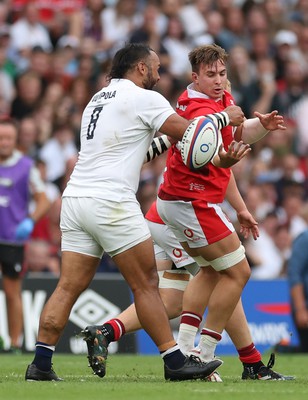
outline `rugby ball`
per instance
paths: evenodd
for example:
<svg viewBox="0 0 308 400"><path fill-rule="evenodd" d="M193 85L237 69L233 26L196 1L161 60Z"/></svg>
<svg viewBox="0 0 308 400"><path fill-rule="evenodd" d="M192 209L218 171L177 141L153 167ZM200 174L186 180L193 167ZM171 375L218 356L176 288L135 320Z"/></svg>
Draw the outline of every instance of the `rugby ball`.
<svg viewBox="0 0 308 400"><path fill-rule="evenodd" d="M203 167L211 161L217 149L219 139L218 138L218 132L217 128L212 120L204 116L202 116L194 119L187 128L181 140L181 156L184 163L190 170L197 170Z"/></svg>

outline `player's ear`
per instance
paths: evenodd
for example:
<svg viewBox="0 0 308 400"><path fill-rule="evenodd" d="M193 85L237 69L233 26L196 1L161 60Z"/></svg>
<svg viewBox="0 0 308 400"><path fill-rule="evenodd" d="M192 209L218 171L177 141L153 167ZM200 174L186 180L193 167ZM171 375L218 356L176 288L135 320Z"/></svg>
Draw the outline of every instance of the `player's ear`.
<svg viewBox="0 0 308 400"><path fill-rule="evenodd" d="M146 64L142 61L141 61L137 63L137 68L139 72L143 75L145 72Z"/></svg>
<svg viewBox="0 0 308 400"><path fill-rule="evenodd" d="M198 83L198 76L196 72L192 72L192 79L193 83Z"/></svg>

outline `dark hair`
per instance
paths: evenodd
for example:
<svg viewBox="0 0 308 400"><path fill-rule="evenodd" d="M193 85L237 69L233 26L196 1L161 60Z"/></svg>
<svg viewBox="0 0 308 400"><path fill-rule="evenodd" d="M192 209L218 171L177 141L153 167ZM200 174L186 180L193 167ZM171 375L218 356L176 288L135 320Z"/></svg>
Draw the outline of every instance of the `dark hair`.
<svg viewBox="0 0 308 400"><path fill-rule="evenodd" d="M191 64L192 70L194 72L199 72L200 66L201 64L208 65L212 66L216 61L221 61L225 64L228 58L228 54L223 48L215 44L207 45L200 46L196 48L189 53L189 60Z"/></svg>
<svg viewBox="0 0 308 400"><path fill-rule="evenodd" d="M110 72L108 76L109 79L117 78L120 79L125 77L126 73L130 70L139 62L144 60L148 58L152 50L147 44L139 43L128 43L124 47L117 51L113 59Z"/></svg>

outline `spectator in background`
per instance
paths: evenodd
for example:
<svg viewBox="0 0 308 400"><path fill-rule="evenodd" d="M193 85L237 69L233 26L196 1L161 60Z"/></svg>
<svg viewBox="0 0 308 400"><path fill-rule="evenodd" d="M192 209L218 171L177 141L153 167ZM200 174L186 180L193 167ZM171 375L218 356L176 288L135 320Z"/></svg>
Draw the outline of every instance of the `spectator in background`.
<svg viewBox="0 0 308 400"><path fill-rule="evenodd" d="M308 65L308 26L306 25L302 25L304 26L301 26L297 33L296 33L298 41L298 50L303 61L306 65L307 67Z"/></svg>
<svg viewBox="0 0 308 400"><path fill-rule="evenodd" d="M39 130L35 120L33 117L25 117L20 121L19 125L17 145L18 150L22 152L25 155L32 158L32 159L36 159L38 155L39 149L38 140L38 136Z"/></svg>
<svg viewBox="0 0 308 400"><path fill-rule="evenodd" d="M269 37L268 32L261 30L255 30L257 31L252 31L250 35L250 58L256 62L261 59L268 58L270 59L273 58L274 54L270 38Z"/></svg>
<svg viewBox="0 0 308 400"><path fill-rule="evenodd" d="M284 197L282 201L281 206L278 210L280 213L279 217L280 219L280 223L288 228L290 235L293 240L301 233L305 230L307 226L307 222L303 219L301 215L301 211L304 205L303 197L301 193L301 185L295 184L295 188L293 192L291 186L288 192Z"/></svg>
<svg viewBox="0 0 308 400"><path fill-rule="evenodd" d="M31 51L29 55L29 66L26 71L31 71L38 74L41 80L42 84L42 91L44 92L49 84L49 80L52 54L45 51L41 46L35 46Z"/></svg>
<svg viewBox="0 0 308 400"><path fill-rule="evenodd" d="M293 241L291 254L287 266L287 273L290 289L290 294L293 318L297 331L299 339L299 347L292 350L308 353L308 228ZM308 205L307 202L303 209L303 213L308 224ZM279 351L283 351L283 349L280 345L277 349Z"/></svg>
<svg viewBox="0 0 308 400"><path fill-rule="evenodd" d="M268 195L268 191L265 187L266 184L258 184L252 183L249 187L246 194L244 199L247 206L251 213L257 221L262 220L269 214L274 211L275 207L275 202L276 198L273 199L272 197Z"/></svg>
<svg viewBox="0 0 308 400"><path fill-rule="evenodd" d="M274 240L276 248L280 251L281 256L282 260L282 266L281 271L278 278L282 277L286 277L286 273L287 265L290 255L291 249L292 239L291 235L287 226L283 225L279 225L275 233Z"/></svg>
<svg viewBox="0 0 308 400"><path fill-rule="evenodd" d="M159 54L161 62L161 67L163 72L167 72L169 67L170 61L170 57L167 51L162 42L162 37L165 30L165 18L162 18L159 8L155 2L148 2L145 7L143 11L143 22L141 26L134 30L133 30L129 40L131 44L132 43L148 43L150 47L154 50Z"/></svg>
<svg viewBox="0 0 308 400"><path fill-rule="evenodd" d="M308 194L305 190L304 181L305 183L305 177L303 172L300 167L299 159L296 155L291 153L281 155L281 160L279 164L277 180L274 181L274 183L277 195L277 205L281 205L281 204L287 196L294 195L298 195L298 197L303 199L307 197Z"/></svg>
<svg viewBox="0 0 308 400"><path fill-rule="evenodd" d="M278 278L283 271L284 261L285 261L281 252L277 247L274 240L277 230L279 227L279 220L277 214L274 212L269 212L263 220L259 222L259 237L257 241L254 241L249 238L245 243L246 255L252 269L251 279L260 279L265 280Z"/></svg>
<svg viewBox="0 0 308 400"><path fill-rule="evenodd" d="M305 0L296 0L288 15L290 21L297 21L302 25L304 25L308 23L308 2Z"/></svg>
<svg viewBox="0 0 308 400"><path fill-rule="evenodd" d="M217 37L221 45L221 47L225 48L228 53L231 48L237 45L242 45L248 47L249 43L247 37L245 20L244 19L244 15L242 11L239 7L233 6L235 7L230 7L229 11L225 14L224 21L224 28L220 32Z"/></svg>
<svg viewBox="0 0 308 400"><path fill-rule="evenodd" d="M33 239L28 242L25 248L25 264L28 272L37 273L43 273L47 272L57 277L59 276L60 272L60 260L58 254L53 255L48 242L41 240L37 239Z"/></svg>
<svg viewBox="0 0 308 400"><path fill-rule="evenodd" d="M30 53L33 48L37 46L41 47L44 51L49 52L53 49L48 30L44 25L40 23L37 5L35 1L29 1L24 6L21 17L17 21L12 24L11 31L11 42L10 44L12 49L15 53L15 61L19 70L21 71L28 67Z"/></svg>
<svg viewBox="0 0 308 400"><path fill-rule="evenodd" d="M80 48L80 43L79 39L74 36L64 35L59 40L57 44L57 48L60 54L61 52L65 63L64 69L65 73L70 76L75 77L78 73L78 59Z"/></svg>
<svg viewBox="0 0 308 400"><path fill-rule="evenodd" d="M0 120L0 235L0 264L2 272L2 284L6 299L11 351L19 350L21 346L23 323L23 317L21 293L22 287L22 278L24 273L23 262L24 244L31 234L35 224L48 210L50 205L45 193L45 187L39 173L30 158L24 155L16 149L17 135L16 125L10 120ZM29 214L29 204L32 195L36 202L35 208Z"/></svg>
<svg viewBox="0 0 308 400"><path fill-rule="evenodd" d="M1 26L7 22L9 16L10 10L10 5L8 1L1 1L0 6L0 26Z"/></svg>
<svg viewBox="0 0 308 400"><path fill-rule="evenodd" d="M18 120L22 119L23 117L30 116L37 108L42 97L42 88L43 90L42 81L40 75L33 71L27 71L18 77L17 82L17 92L15 97L12 102L11 111L11 117Z"/></svg>
<svg viewBox="0 0 308 400"><path fill-rule="evenodd" d="M270 21L269 28L269 34L270 38L279 30L286 26L287 22L287 11L286 2L279 0L268 0L262 2L262 6L266 15L267 21Z"/></svg>
<svg viewBox="0 0 308 400"><path fill-rule="evenodd" d="M186 87L190 81L191 77L191 67L188 59L188 55L192 47L190 43L186 38L184 29L180 18L176 16L173 16L169 18L165 35L163 36L162 43L164 47L167 51L170 58L169 71L173 79L174 84L175 88L177 88L182 91Z"/></svg>
<svg viewBox="0 0 308 400"><path fill-rule="evenodd" d="M242 94L241 105L246 116L252 116L256 109L260 110L264 113L268 112L271 108L275 94L277 96L277 84L275 79L276 71L276 66L273 59L265 57L257 60L254 65L255 67L255 76L250 82L242 87Z"/></svg>
<svg viewBox="0 0 308 400"><path fill-rule="evenodd" d="M255 62L251 60L249 53L246 47L239 44L234 46L230 50L229 54L228 69L228 76L231 83L232 81L232 94L236 100L237 104L243 103L243 94L244 88L250 86L255 79L256 71L256 67ZM245 113L246 110L243 109L244 112L247 117L250 115ZM259 110L258 106L255 108Z"/></svg>
<svg viewBox="0 0 308 400"><path fill-rule="evenodd" d="M118 49L122 47L135 29L141 26L143 20L141 12L138 6L137 0L118 0L115 5L104 8L101 14L101 20L103 32L103 37L107 44L106 49L109 58L113 56Z"/></svg>
<svg viewBox="0 0 308 400"><path fill-rule="evenodd" d="M296 34L292 31L285 29L280 29L275 35L273 39L273 43L275 51L274 59L276 64L276 78L279 80L284 79L285 73L286 63L293 59L301 59L302 56L298 47L298 39Z"/></svg>
<svg viewBox="0 0 308 400"><path fill-rule="evenodd" d="M208 13L211 11L211 1L197 0L193 2L184 3L177 13L182 22L185 33L186 39L192 44L192 48L206 43L214 43L214 40L212 34L209 30L209 26L207 18Z"/></svg>
<svg viewBox="0 0 308 400"><path fill-rule="evenodd" d="M12 52L10 46L11 37L10 32L10 25L6 23L2 24L0 24L0 45L4 50L5 58L3 67L12 78L14 78L16 74L16 66L11 58Z"/></svg>
<svg viewBox="0 0 308 400"><path fill-rule="evenodd" d="M15 88L13 78L7 70L6 67L6 46L0 41L0 115L10 115L11 103L15 96ZM0 34L1 37L1 31Z"/></svg>
<svg viewBox="0 0 308 400"><path fill-rule="evenodd" d="M70 125L64 124L60 124L59 126L55 126L53 136L47 140L40 150L39 156L46 164L46 181L55 183L59 187L60 191L63 191L67 178L68 162L72 159L74 164L77 159L77 149L74 142L74 134Z"/></svg>
<svg viewBox="0 0 308 400"><path fill-rule="evenodd" d="M216 10L209 10L205 15L204 13L204 17L207 23L207 34L211 36L212 38L213 43L215 43L221 47L221 43L219 39L220 34L224 27L224 20L222 15Z"/></svg>
<svg viewBox="0 0 308 400"><path fill-rule="evenodd" d="M50 68L49 84L55 82L60 83L66 93L73 78L71 74L67 70L67 60L66 55L62 48L58 48L53 52L50 63L51 63Z"/></svg>
<svg viewBox="0 0 308 400"><path fill-rule="evenodd" d="M79 132L79 128L81 121L82 114L85 107L90 100L93 94L91 90L91 86L90 81L80 75L74 78L71 82L70 87L69 85L68 95L72 101L72 106L70 110L69 122L74 132Z"/></svg>
<svg viewBox="0 0 308 400"><path fill-rule="evenodd" d="M292 132L294 132L294 148L297 154L302 160L307 157L308 151L308 144L307 125L308 103L308 94L306 90L302 98L298 103L296 107L293 108L290 114L291 123L292 128Z"/></svg>
<svg viewBox="0 0 308 400"><path fill-rule="evenodd" d="M80 43L84 38L88 38L92 39L95 44L96 53L101 59L101 61L104 61L106 57L105 53L108 48L108 42L104 38L104 32L102 20L102 12L105 7L104 0L87 0L85 7L75 11L72 15L69 21L68 33L71 37L75 37Z"/></svg>

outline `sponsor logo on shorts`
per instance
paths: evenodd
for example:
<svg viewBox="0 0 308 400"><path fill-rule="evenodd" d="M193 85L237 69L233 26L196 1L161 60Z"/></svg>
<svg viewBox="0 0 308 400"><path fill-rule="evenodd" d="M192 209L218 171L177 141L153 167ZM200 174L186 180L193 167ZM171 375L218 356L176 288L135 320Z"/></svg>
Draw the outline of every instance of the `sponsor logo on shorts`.
<svg viewBox="0 0 308 400"><path fill-rule="evenodd" d="M184 232L185 236L189 238L192 238L194 235L192 230L190 229L185 229Z"/></svg>
<svg viewBox="0 0 308 400"><path fill-rule="evenodd" d="M174 248L173 251L173 253L174 257L178 258L182 257L182 250L178 248Z"/></svg>

